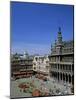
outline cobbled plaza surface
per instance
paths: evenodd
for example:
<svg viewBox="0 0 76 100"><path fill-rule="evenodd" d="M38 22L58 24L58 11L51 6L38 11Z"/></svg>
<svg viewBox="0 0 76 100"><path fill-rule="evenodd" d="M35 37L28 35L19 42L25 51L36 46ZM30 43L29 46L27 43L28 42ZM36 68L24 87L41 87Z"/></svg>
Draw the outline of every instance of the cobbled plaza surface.
<svg viewBox="0 0 76 100"><path fill-rule="evenodd" d="M48 80L46 81L41 80L37 78L34 77L36 76L33 76L29 78L25 78L14 80L11 81L11 98L20 97L33 97L32 94L33 91L37 89L43 94L43 95L40 96L52 96L55 95L53 96L58 95L65 95L72 94L71 91L70 85L68 86L67 84L63 84L59 82L58 82L52 78L48 77ZM29 86L28 90L27 88L26 90L19 87L20 84L28 84ZM46 93L50 94L48 95L44 95ZM32 83L32 87L31 85Z"/></svg>

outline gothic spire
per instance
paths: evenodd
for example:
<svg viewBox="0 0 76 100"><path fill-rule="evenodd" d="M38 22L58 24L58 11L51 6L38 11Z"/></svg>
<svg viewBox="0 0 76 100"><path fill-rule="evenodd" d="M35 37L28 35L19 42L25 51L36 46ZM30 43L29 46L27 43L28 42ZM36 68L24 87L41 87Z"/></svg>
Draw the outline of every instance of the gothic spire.
<svg viewBox="0 0 76 100"><path fill-rule="evenodd" d="M59 44L62 43L62 38L61 27L59 27L58 34L58 42Z"/></svg>

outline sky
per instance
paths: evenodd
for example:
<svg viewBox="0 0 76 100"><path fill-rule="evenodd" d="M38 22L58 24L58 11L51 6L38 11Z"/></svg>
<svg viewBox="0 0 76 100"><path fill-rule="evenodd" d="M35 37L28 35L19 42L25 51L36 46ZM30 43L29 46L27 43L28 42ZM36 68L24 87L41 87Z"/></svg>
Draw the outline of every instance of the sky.
<svg viewBox="0 0 76 100"><path fill-rule="evenodd" d="M47 4L32 3L18 2L11 2L11 51L14 53L18 52L19 53L24 53L22 52L26 51L30 54L41 54L39 55L49 54L51 51L51 46L57 38L58 30L59 27L61 27L62 37L63 35L63 40L67 40L65 41L72 40L73 38L73 6L71 5L63 5Z"/></svg>

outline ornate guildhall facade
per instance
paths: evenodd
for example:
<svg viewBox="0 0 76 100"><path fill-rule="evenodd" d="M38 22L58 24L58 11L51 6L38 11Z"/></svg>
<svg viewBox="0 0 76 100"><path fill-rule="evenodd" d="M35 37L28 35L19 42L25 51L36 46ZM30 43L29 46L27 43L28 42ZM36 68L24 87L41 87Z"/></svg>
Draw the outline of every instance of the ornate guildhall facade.
<svg viewBox="0 0 76 100"><path fill-rule="evenodd" d="M61 28L59 28L57 39L53 45L51 45L51 53L49 57L50 61L49 64L50 62L50 76L54 78L54 79L63 83L66 82L64 83L68 83L72 85L74 84L74 41L70 40L72 41L63 41L62 37Z"/></svg>

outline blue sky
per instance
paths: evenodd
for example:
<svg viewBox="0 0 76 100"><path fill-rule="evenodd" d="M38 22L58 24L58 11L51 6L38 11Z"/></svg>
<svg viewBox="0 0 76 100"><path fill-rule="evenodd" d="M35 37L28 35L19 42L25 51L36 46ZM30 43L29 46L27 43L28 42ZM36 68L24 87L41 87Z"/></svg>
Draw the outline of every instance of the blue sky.
<svg viewBox="0 0 76 100"><path fill-rule="evenodd" d="M57 39L58 26L59 27L61 27L62 34L63 38L63 40L69 40L73 39L73 6L67 5L69 6L63 5L59 5L39 4L19 2L11 2L11 36L12 52L17 52L21 53L25 51L28 51L29 54L41 54L41 55L50 53L51 44L54 43L55 39Z"/></svg>

